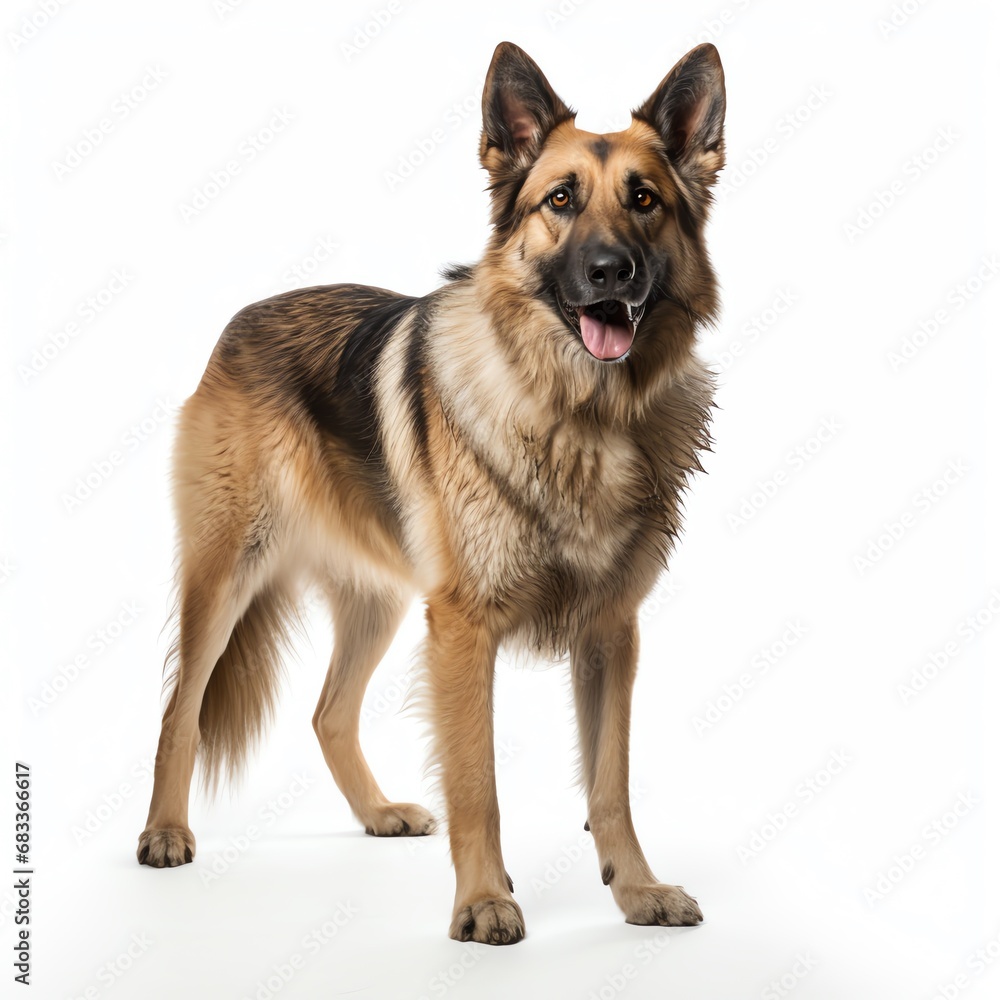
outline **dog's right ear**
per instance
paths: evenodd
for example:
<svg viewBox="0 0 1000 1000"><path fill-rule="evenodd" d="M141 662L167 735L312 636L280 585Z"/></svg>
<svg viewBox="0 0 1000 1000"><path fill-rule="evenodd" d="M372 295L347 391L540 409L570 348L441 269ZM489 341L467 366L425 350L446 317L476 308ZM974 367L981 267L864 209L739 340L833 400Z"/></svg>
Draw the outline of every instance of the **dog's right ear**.
<svg viewBox="0 0 1000 1000"><path fill-rule="evenodd" d="M480 162L493 175L511 167L531 165L550 130L563 121L574 118L575 113L555 93L537 65L522 49L510 42L502 42L496 48L485 82L483 97L483 128L480 147Z"/></svg>

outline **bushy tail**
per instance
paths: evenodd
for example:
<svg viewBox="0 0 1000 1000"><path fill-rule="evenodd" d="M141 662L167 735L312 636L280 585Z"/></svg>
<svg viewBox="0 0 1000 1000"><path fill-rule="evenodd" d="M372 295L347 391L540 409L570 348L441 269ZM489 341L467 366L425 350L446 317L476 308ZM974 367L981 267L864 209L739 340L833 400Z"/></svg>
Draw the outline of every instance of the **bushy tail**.
<svg viewBox="0 0 1000 1000"><path fill-rule="evenodd" d="M256 747L274 713L283 675L282 654L287 651L289 634L299 623L296 605L289 593L272 584L257 594L235 627L225 651L216 663L204 694L199 719L203 789L211 795L216 793L223 778L230 782L238 778L249 755Z"/></svg>

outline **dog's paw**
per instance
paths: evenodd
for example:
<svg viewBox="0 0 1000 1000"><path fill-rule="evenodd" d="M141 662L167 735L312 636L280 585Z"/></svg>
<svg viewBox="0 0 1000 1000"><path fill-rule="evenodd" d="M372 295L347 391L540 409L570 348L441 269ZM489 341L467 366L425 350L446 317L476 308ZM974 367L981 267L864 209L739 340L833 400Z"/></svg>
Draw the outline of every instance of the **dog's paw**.
<svg viewBox="0 0 1000 1000"><path fill-rule="evenodd" d="M195 849L195 839L191 831L186 827L148 828L140 834L137 852L138 863L158 868L174 867L189 863L193 860Z"/></svg>
<svg viewBox="0 0 1000 1000"><path fill-rule="evenodd" d="M696 900L685 892L682 887L663 884L621 888L617 900L625 913L627 923L641 925L692 926L702 922L703 916Z"/></svg>
<svg viewBox="0 0 1000 1000"><path fill-rule="evenodd" d="M454 916L449 933L451 938L465 942L472 941L493 945L513 944L521 940L525 933L523 916L520 907L513 899L485 898L462 908Z"/></svg>
<svg viewBox="0 0 1000 1000"><path fill-rule="evenodd" d="M410 803L388 803L373 809L365 819L365 832L370 835L391 837L400 836L423 836L433 833L436 829L437 824L430 812L418 805Z"/></svg>

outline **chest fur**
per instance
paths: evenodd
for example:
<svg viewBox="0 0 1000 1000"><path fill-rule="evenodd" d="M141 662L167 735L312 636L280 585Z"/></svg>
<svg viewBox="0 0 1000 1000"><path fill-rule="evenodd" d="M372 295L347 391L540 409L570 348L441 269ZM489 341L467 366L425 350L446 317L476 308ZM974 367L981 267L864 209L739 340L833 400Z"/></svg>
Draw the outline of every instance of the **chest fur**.
<svg viewBox="0 0 1000 1000"><path fill-rule="evenodd" d="M461 488L445 500L465 566L492 588L511 589L551 575L595 582L609 575L629 559L656 506L655 476L646 456L623 434L559 424L542 434L512 427L507 432L466 444L464 455L455 455L455 466L468 468Z"/></svg>

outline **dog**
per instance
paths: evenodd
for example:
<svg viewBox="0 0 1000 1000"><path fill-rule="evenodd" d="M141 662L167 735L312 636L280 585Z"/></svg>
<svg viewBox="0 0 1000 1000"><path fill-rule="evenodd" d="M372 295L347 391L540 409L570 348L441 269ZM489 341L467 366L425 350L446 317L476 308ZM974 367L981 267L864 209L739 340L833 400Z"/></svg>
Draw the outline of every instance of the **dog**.
<svg viewBox="0 0 1000 1000"><path fill-rule="evenodd" d="M368 768L357 739L363 693L414 594L426 600L425 693L457 883L449 935L458 940L507 945L524 937L524 921L502 858L494 763L492 689L497 648L519 646L569 661L580 738L581 778L602 878L630 924L694 925L703 919L697 902L681 888L656 881L634 833L628 791L630 704L638 654L637 610L665 567L680 527L680 497L710 440L713 376L694 353L696 330L717 314L717 283L703 239L713 184L724 162L725 85L719 54L711 43L695 47L674 66L622 132L583 132L532 58L506 41L495 50L484 86L480 160L489 177L492 231L480 263L446 270L444 286L420 298L350 283L293 290L246 307L226 326L199 385L180 415L174 462L174 495L179 534L178 635L168 659L166 696L150 809L137 852L139 863L162 868L191 862L195 851L187 804L197 754L210 788L239 771L274 707L284 640L295 619L300 580L318 584L331 607L336 644L312 723L331 773L366 832L377 836L428 835L436 823L426 808L388 800Z"/></svg>

